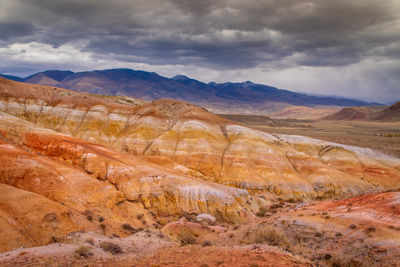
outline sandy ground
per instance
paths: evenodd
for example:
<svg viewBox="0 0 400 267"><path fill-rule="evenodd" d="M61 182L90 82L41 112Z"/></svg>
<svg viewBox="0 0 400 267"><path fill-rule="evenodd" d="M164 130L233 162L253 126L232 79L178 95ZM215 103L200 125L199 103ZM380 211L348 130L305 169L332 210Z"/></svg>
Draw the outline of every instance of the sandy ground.
<svg viewBox="0 0 400 267"><path fill-rule="evenodd" d="M398 211L391 203L397 201L399 192L390 192L382 194L367 195L349 199L318 202L298 203L280 202L270 206L265 214L244 225L234 225L218 222L214 225L200 224L182 217L179 221L170 222L160 230L145 230L124 238L112 236L104 236L99 232L73 232L58 243L32 248L21 248L0 254L0 266L13 267L65 266L70 267L85 266L90 267L94 266L115 267L129 266L142 267L149 266L204 267L221 266L225 267L298 266L394 266L399 254L398 242L400 234L400 228L397 223ZM194 243L182 246L178 239L179 233L190 233L195 239ZM110 242L122 250L113 254L102 247L103 242ZM384 207L389 208L388 216L382 216L378 211ZM89 248L84 255L77 253L82 247ZM359 216L363 208L370 213ZM365 231L371 227L375 227L372 232ZM356 228L350 228L350 224L356 224ZM367 201L370 197L375 201ZM341 265L331 265L338 262ZM372 206L379 210L372 210ZM331 261L327 256L333 257Z"/></svg>
<svg viewBox="0 0 400 267"><path fill-rule="evenodd" d="M136 258L164 248L177 245L177 243L168 238L159 231L146 230L124 238L104 236L99 233L91 232L85 233L75 232L70 234L60 243L56 243L45 246L26 248L21 248L0 254L0 266L86 266L128 266L109 264L122 261L126 263ZM116 245L121 248L121 252L114 254L106 251L101 248L103 242L109 242ZM77 250L82 247L88 247L87 257L78 255Z"/></svg>
<svg viewBox="0 0 400 267"><path fill-rule="evenodd" d="M127 266L143 267L148 266L176 266L186 267L197 266L201 267L222 266L249 266L253 267L262 266L311 266L306 262L278 248L264 245L252 245L232 247L192 245L181 246L157 231L143 231L126 238L112 238L93 233L73 233L67 237L66 243L58 243L40 247L28 248L22 248L0 254L0 266L7 267L19 266L24 267L54 266L58 267L65 266L70 267L85 266L89 267L106 266L118 267ZM114 255L100 248L100 244L105 241L114 243L122 248L122 252ZM88 257L79 256L76 251L83 246L89 247Z"/></svg>

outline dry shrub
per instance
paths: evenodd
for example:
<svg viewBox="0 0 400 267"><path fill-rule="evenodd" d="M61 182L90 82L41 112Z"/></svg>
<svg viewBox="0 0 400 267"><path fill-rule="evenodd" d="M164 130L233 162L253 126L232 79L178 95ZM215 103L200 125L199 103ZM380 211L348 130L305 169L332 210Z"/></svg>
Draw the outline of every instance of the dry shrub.
<svg viewBox="0 0 400 267"><path fill-rule="evenodd" d="M278 246L284 249L288 250L290 246L290 243L288 239L284 233L280 232L276 229L275 229L270 226L260 226L260 227L246 233L242 238L242 243L245 244L252 244L256 243L261 244L267 244L273 246Z"/></svg>
<svg viewBox="0 0 400 267"><path fill-rule="evenodd" d="M273 204L268 208L272 210L273 209L277 209L283 207L283 204L281 203L277 203Z"/></svg>
<svg viewBox="0 0 400 267"><path fill-rule="evenodd" d="M88 238L84 241L87 243L91 245L95 245L93 244L95 243L93 238Z"/></svg>
<svg viewBox="0 0 400 267"><path fill-rule="evenodd" d="M375 265L373 261L369 260L370 259L356 260L353 256L347 255L335 255L324 263L323 266L336 267L366 267L373 266Z"/></svg>
<svg viewBox="0 0 400 267"><path fill-rule="evenodd" d="M382 266L396 266L388 262L383 265L375 263L376 258L376 254L371 253L369 246L366 246L362 240L354 240L353 242L349 243L341 248L335 251L330 251L332 252L331 257L327 258L326 256L323 260L319 262L320 266L337 267L359 267Z"/></svg>
<svg viewBox="0 0 400 267"><path fill-rule="evenodd" d="M94 220L93 219L94 213L90 210L85 210L83 213L83 215L85 215L87 220L90 221Z"/></svg>
<svg viewBox="0 0 400 267"><path fill-rule="evenodd" d="M260 207L258 212L255 214L260 217L264 217L267 211L268 210L264 207Z"/></svg>
<svg viewBox="0 0 400 267"><path fill-rule="evenodd" d="M351 229L355 229L358 227L354 224L352 224L348 227Z"/></svg>
<svg viewBox="0 0 400 267"><path fill-rule="evenodd" d="M190 230L188 229L184 229L183 231L178 234L178 239L180 242L182 247L183 246L191 244L195 244L196 242L195 234Z"/></svg>
<svg viewBox="0 0 400 267"><path fill-rule="evenodd" d="M321 237L324 235L320 232L315 232L314 236L317 237Z"/></svg>
<svg viewBox="0 0 400 267"><path fill-rule="evenodd" d="M131 233L131 234L135 234L134 233L138 232L144 228L142 228L138 229L134 228L129 224L128 223L124 223L122 226L123 229Z"/></svg>
<svg viewBox="0 0 400 267"><path fill-rule="evenodd" d="M202 244L203 247L210 246L212 245L211 241L206 240L206 242L205 240Z"/></svg>
<svg viewBox="0 0 400 267"><path fill-rule="evenodd" d="M117 244L105 241L101 243L100 246L103 250L112 254L119 254L123 253L122 248L118 245Z"/></svg>
<svg viewBox="0 0 400 267"><path fill-rule="evenodd" d="M75 250L76 257L77 256L81 258L88 258L88 257L93 255L90 251L90 247L85 246L81 246Z"/></svg>
<svg viewBox="0 0 400 267"><path fill-rule="evenodd" d="M373 226L371 226L366 229L365 230L365 231L367 234L375 231L377 229Z"/></svg>

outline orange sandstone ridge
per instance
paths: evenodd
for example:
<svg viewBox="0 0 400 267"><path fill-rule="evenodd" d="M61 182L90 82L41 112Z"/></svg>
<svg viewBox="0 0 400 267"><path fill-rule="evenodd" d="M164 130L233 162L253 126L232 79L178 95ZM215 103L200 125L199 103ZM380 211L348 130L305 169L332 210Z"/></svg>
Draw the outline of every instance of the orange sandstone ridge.
<svg viewBox="0 0 400 267"><path fill-rule="evenodd" d="M35 123L45 128L52 129L85 140L97 143L132 156L139 156L179 172L211 182L246 189L253 193L268 193L288 199L327 198L348 196L397 188L400 180L399 160L390 158L373 151L299 137L270 134L245 127L221 118L198 107L182 102L170 100L159 100L152 103L134 106L112 102L98 97L45 86L29 85L3 80L0 86L4 98L1 111ZM55 95L50 102L43 99L40 92L46 95ZM27 95L32 97L23 98Z"/></svg>

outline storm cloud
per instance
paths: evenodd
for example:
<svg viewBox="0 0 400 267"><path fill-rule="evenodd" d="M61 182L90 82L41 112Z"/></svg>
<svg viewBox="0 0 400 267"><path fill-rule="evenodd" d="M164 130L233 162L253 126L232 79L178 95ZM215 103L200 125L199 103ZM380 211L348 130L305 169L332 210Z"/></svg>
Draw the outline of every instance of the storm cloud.
<svg viewBox="0 0 400 267"><path fill-rule="evenodd" d="M400 45L400 0L339 0L335 1L317 0L308 1L298 0L202 0L112 0L1 0L0 5L0 61L0 72L12 74L22 74L34 69L40 70L49 68L94 69L117 66L138 67L160 72L166 75L174 75L176 70L204 81L241 78L296 90L346 95L350 87L358 98L382 100L390 99L399 93ZM340 81L337 85L324 85L323 76L328 82L341 75L348 76L346 70L355 75L369 74L364 83L359 81L360 77L349 77L347 82ZM43 58L34 57L39 46ZM382 98L382 90L388 93ZM328 74L320 75L328 70Z"/></svg>

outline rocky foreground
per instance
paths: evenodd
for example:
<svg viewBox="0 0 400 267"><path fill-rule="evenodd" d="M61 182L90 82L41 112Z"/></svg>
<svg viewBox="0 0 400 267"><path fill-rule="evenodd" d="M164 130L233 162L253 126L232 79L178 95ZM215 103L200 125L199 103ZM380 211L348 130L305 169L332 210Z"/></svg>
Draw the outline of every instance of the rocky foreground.
<svg viewBox="0 0 400 267"><path fill-rule="evenodd" d="M134 98L101 96L79 93L54 87L26 84L0 79L0 251L5 251L0 257L1 264L32 266L66 264L79 266L83 264L125 266L128 261L140 266L155 264L161 266L216 266L281 266L366 264L389 266L399 261L400 247L399 203L400 197L400 160L369 149L348 146L297 136L271 134L251 129L219 117L191 104L170 100L163 100L147 103ZM105 242L121 247L106 251ZM198 218L199 213L214 219L204 221ZM25 249L20 247L46 247Z"/></svg>

